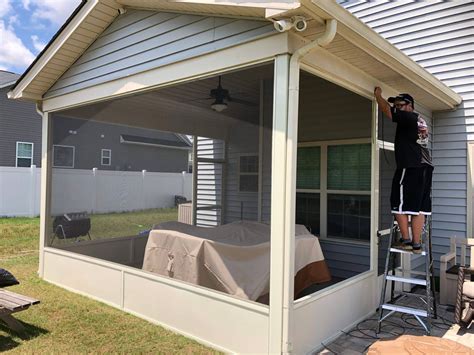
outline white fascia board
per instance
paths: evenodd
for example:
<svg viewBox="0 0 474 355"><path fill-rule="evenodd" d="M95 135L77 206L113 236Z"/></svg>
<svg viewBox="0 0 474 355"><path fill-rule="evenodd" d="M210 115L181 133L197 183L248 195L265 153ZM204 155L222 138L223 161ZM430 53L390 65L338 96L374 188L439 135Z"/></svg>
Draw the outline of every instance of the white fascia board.
<svg viewBox="0 0 474 355"><path fill-rule="evenodd" d="M243 0L226 1L214 0L172 0L169 2L180 3L198 4L205 5L233 6L251 7L256 8L274 9L281 10L289 10L297 8L301 5L299 1L284 0L282 1L261 1L259 2Z"/></svg>
<svg viewBox="0 0 474 355"><path fill-rule="evenodd" d="M43 101L43 111L52 112L115 98L135 93L144 92L168 86L216 75L225 71L238 69L272 60L276 55L289 52L288 43L288 33L279 33L253 41L182 61L101 84L86 88L67 94L49 98Z"/></svg>
<svg viewBox="0 0 474 355"><path fill-rule="evenodd" d="M398 49L353 15L335 2L331 1L313 0L301 0L301 2L311 12L316 16L324 19L335 18L338 22L338 33L352 43L376 59L391 66L398 73L435 97L446 106L446 109L453 109L462 102L462 97L455 92Z"/></svg>
<svg viewBox="0 0 474 355"><path fill-rule="evenodd" d="M99 0L89 0L79 11L66 27L59 35L54 42L39 59L26 75L13 90L8 93L8 97L12 99L20 99L20 98L28 100L31 95L23 95L23 92L34 79L54 56L58 51L61 48L80 25L94 9L99 2Z"/></svg>

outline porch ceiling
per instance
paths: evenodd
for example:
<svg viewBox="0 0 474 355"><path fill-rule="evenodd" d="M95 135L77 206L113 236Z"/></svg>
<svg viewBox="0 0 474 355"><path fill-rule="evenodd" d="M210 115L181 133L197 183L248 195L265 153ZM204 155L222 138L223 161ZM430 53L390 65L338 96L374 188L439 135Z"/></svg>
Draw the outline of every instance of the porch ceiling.
<svg viewBox="0 0 474 355"><path fill-rule="evenodd" d="M423 105L433 111L452 109L462 101L457 94L348 12L334 1L300 0L301 1L285 0L271 2L234 0L232 1L206 0L84 0L79 7L58 33L18 81L9 94L9 98L42 101L45 93L84 52L116 17L120 7L125 7L178 12L209 14L215 16L240 17L269 20L296 15L304 15L309 21L310 25L307 31L299 33L303 40L310 40L324 29L323 24L325 20L333 18L338 21L338 33L335 39L325 50L373 78L373 82L389 86L398 92L409 92Z"/></svg>

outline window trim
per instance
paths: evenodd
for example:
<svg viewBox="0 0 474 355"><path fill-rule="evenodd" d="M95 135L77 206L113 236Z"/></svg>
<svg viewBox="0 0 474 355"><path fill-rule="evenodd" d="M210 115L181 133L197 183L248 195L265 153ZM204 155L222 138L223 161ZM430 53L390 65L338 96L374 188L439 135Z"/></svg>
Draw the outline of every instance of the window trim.
<svg viewBox="0 0 474 355"><path fill-rule="evenodd" d="M313 147L317 146L321 147L320 168L320 189L296 189L296 193L320 193L320 233L319 238L325 241L335 241L349 244L370 245L370 239L366 241L346 238L334 237L328 237L327 232L327 222L328 224L327 212L328 194L341 194L360 195L371 196L372 192L372 186L368 191L336 190L327 190L328 176L327 172L328 164L328 146L341 145L364 144L372 144L371 138L353 138L355 139L334 140L322 141L304 142L298 143L298 148L303 147Z"/></svg>
<svg viewBox="0 0 474 355"><path fill-rule="evenodd" d="M75 146L65 145L54 145L53 143L52 165L52 167L57 168L63 168L74 169L75 165ZM63 166L55 165L54 156L54 151L55 147L59 147L72 148L73 152L72 162L72 166Z"/></svg>
<svg viewBox="0 0 474 355"><path fill-rule="evenodd" d="M260 178L259 170L260 158L258 154L259 153L241 153L237 155L238 161L237 182L238 189L238 193L243 194L258 194L259 192L259 183L257 182L257 190L255 191L241 191L240 186L240 180L242 175L249 176L257 176L257 180L258 182ZM258 161L257 167L257 171L254 173L245 172L241 172L241 167L240 165L241 161L241 157L243 157L244 156L253 156L257 157Z"/></svg>
<svg viewBox="0 0 474 355"><path fill-rule="evenodd" d="M101 149L101 165L104 166L111 166L112 150L110 149ZM105 158L107 158L109 159L109 163L108 164L104 164L103 160L104 158L104 153L105 152L109 151L109 156Z"/></svg>
<svg viewBox="0 0 474 355"><path fill-rule="evenodd" d="M33 162L34 156L34 143L30 142L18 141L16 143L16 154L15 163L15 167L18 167L18 158L26 159L30 159L31 160L30 164L30 168L33 165L34 161ZM20 144L27 144L31 145L31 157L20 157L18 154L19 143Z"/></svg>

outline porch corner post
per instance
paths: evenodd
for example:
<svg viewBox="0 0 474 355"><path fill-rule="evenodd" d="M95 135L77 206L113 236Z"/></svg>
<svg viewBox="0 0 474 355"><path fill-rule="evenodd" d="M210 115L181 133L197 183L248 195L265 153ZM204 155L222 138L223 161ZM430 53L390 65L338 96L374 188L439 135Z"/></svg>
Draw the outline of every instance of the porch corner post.
<svg viewBox="0 0 474 355"><path fill-rule="evenodd" d="M379 200L380 194L379 187L380 177L378 131L379 111L379 107L376 100L372 100L372 105L371 154L371 218L370 253L371 257L370 268L374 273L373 282L374 282L372 294L373 298L372 302L375 308L379 306L379 294L380 296L378 273L378 238L377 231L379 227Z"/></svg>
<svg viewBox="0 0 474 355"><path fill-rule="evenodd" d="M51 142L52 142L51 117L48 112L42 112L42 147L41 170L40 216L40 227L39 250L39 265L38 274L42 279L44 276L44 252L45 244L48 239L49 230L50 226L51 196L52 161L52 157Z"/></svg>
<svg viewBox="0 0 474 355"><path fill-rule="evenodd" d="M273 354L288 352L288 313L292 311L293 299L289 300L288 286L285 280L285 274L289 272L289 261L287 257L288 253L285 249L287 232L286 223L287 196L286 192L287 184L287 156L288 122L289 72L290 54L276 56L274 71L273 125L272 144L271 225L270 280L269 319L269 352Z"/></svg>

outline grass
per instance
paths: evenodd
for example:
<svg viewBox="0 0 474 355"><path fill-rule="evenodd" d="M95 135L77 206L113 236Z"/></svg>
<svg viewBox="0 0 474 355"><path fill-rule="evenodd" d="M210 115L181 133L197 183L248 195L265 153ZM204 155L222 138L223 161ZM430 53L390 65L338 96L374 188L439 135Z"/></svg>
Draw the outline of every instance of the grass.
<svg viewBox="0 0 474 355"><path fill-rule="evenodd" d="M26 332L20 335L14 333L0 323L0 351L15 353L176 353L196 353L201 354L218 353L196 342L166 330L141 319L83 296L78 295L43 281L37 277L39 218L0 218L0 267L7 269L20 281L20 285L9 287L9 290L39 299L41 303L14 316L26 325ZM161 218L166 219L175 214L175 210L152 211L136 212L129 218L123 214L102 215L92 216L98 227L103 226L105 236L106 227L114 223L129 232L145 229L145 224L159 223ZM131 221L135 221L144 227L133 226Z"/></svg>

